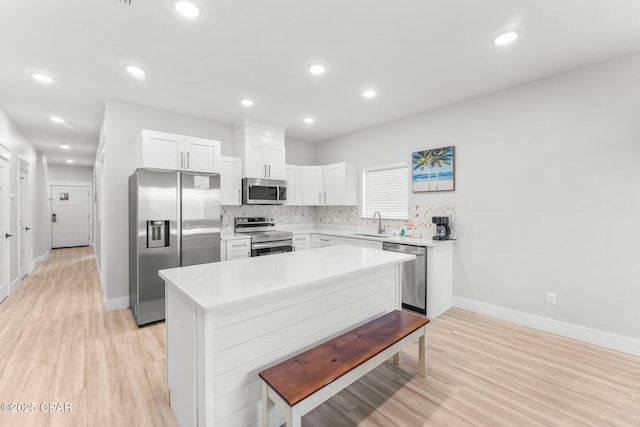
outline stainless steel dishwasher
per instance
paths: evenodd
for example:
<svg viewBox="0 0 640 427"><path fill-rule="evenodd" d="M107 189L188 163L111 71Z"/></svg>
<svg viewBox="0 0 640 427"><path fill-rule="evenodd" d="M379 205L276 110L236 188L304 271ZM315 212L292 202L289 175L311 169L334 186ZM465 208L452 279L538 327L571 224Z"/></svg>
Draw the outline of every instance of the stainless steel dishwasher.
<svg viewBox="0 0 640 427"><path fill-rule="evenodd" d="M418 246L390 243L385 242L383 245L383 250L402 253L415 255L417 259L404 263L402 269L403 273L402 284L402 306L409 309L426 315L426 284L427 262L427 248Z"/></svg>

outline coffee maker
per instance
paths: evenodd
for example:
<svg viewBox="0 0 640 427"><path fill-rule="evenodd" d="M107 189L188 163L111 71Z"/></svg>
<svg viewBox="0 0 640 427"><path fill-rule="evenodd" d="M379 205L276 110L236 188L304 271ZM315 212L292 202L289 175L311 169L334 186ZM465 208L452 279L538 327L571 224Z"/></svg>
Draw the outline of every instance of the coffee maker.
<svg viewBox="0 0 640 427"><path fill-rule="evenodd" d="M432 223L436 225L436 230L433 236L433 240L449 240L451 232L449 225L449 217L443 216L432 217Z"/></svg>

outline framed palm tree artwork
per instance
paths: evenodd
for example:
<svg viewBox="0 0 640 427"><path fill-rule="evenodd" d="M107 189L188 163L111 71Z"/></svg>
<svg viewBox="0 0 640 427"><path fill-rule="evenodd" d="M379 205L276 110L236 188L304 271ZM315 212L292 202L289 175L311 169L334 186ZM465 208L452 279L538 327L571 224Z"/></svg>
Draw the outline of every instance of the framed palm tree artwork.
<svg viewBox="0 0 640 427"><path fill-rule="evenodd" d="M412 153L412 192L418 192L455 191L455 153L454 146L445 147L425 150Z"/></svg>

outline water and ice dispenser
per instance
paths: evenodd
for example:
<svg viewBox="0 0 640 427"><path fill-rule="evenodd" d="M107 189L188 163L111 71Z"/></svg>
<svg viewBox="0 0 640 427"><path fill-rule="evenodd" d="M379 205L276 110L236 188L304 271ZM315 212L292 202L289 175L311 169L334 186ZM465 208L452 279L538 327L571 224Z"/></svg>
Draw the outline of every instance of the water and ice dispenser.
<svg viewBox="0 0 640 427"><path fill-rule="evenodd" d="M169 246L169 220L151 220L147 222L147 248L165 247Z"/></svg>

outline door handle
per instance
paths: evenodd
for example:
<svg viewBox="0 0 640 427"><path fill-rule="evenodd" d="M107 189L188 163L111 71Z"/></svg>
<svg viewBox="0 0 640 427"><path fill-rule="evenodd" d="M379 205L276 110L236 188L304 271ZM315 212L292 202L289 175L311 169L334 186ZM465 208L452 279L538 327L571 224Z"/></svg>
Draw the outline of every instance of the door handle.
<svg viewBox="0 0 640 427"><path fill-rule="evenodd" d="M6 233L5 236L5 238L13 237L13 235L8 233Z"/></svg>
<svg viewBox="0 0 640 427"><path fill-rule="evenodd" d="M57 214L53 213L55 214L52 214L52 221L53 223L57 222Z"/></svg>
<svg viewBox="0 0 640 427"><path fill-rule="evenodd" d="M268 165L268 177L270 177L271 176L270 171L270 165Z"/></svg>
<svg viewBox="0 0 640 427"><path fill-rule="evenodd" d="M32 229L29 227L25 227L25 231L28 231Z"/></svg>
<svg viewBox="0 0 640 427"><path fill-rule="evenodd" d="M190 167L190 154L188 151L186 154L186 169L188 170Z"/></svg>
<svg viewBox="0 0 640 427"><path fill-rule="evenodd" d="M264 168L264 176L266 179L267 175L267 166L265 163Z"/></svg>
<svg viewBox="0 0 640 427"><path fill-rule="evenodd" d="M184 153L182 152L180 152L180 169L183 169L184 167Z"/></svg>

